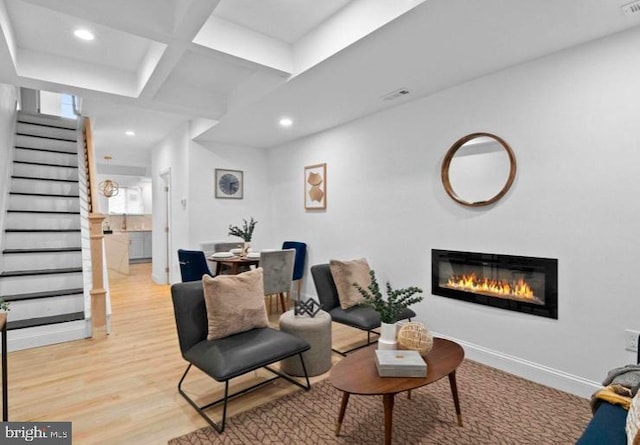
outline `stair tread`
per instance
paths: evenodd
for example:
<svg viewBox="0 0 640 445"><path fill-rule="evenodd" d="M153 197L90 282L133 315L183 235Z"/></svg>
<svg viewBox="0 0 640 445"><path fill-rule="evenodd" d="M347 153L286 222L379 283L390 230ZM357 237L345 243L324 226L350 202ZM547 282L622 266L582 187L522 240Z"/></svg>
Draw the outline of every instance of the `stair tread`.
<svg viewBox="0 0 640 445"><path fill-rule="evenodd" d="M23 176L19 176L13 175L11 178L16 179L37 180L62 182L77 183L79 179L63 179L53 178L39 177Z"/></svg>
<svg viewBox="0 0 640 445"><path fill-rule="evenodd" d="M15 301L45 298L60 296L79 294L85 291L81 288L73 288L69 289L64 289L53 291L48 291L22 294L6 295L2 297L6 302Z"/></svg>
<svg viewBox="0 0 640 445"><path fill-rule="evenodd" d="M71 313L52 316L10 321L7 322L7 330L12 330L25 328L39 326L69 322L73 321L84 320L84 312L74 312L76 313Z"/></svg>
<svg viewBox="0 0 640 445"><path fill-rule="evenodd" d="M82 230L78 229L5 229L5 232L14 233L24 232L31 233L44 232L48 233L63 232L79 232Z"/></svg>
<svg viewBox="0 0 640 445"><path fill-rule="evenodd" d="M49 149L34 147L28 147L19 145L15 145L15 148L18 149L30 150L39 151L49 152L56 153L72 155L77 156L77 151L75 152L61 150Z"/></svg>
<svg viewBox="0 0 640 445"><path fill-rule="evenodd" d="M77 139L71 139L65 138L55 137L44 135L40 135L36 134L26 133L22 131L17 131L15 135L31 137L42 139L45 139L58 141L69 142L77 143Z"/></svg>
<svg viewBox="0 0 640 445"><path fill-rule="evenodd" d="M53 153L57 154L70 155L77 157L78 153L77 151L70 151L51 148L30 147L17 144L16 143L15 148L15 149L36 151Z"/></svg>
<svg viewBox="0 0 640 445"><path fill-rule="evenodd" d="M35 165L53 167L73 168L77 169L78 167L79 166L73 165L56 164L50 163L37 162L29 161L23 161L15 160L14 163L24 164L31 165Z"/></svg>
<svg viewBox="0 0 640 445"><path fill-rule="evenodd" d="M27 213L48 214L80 214L80 212L78 211L60 211L38 210L14 210L10 209L6 211L9 213Z"/></svg>
<svg viewBox="0 0 640 445"><path fill-rule="evenodd" d="M35 275L58 274L83 272L80 266L79 268L68 268L52 269L30 270L6 271L0 274L0 278L5 277L13 277Z"/></svg>
<svg viewBox="0 0 640 445"><path fill-rule="evenodd" d="M53 197L72 198L79 198L79 195L67 194L54 194L42 193L20 192L11 192L8 194L12 195L31 196Z"/></svg>
<svg viewBox="0 0 640 445"><path fill-rule="evenodd" d="M64 252L77 252L81 251L81 247L62 247L60 248L45 248L23 249L7 249L3 250L3 254L12 254L33 253L41 253Z"/></svg>

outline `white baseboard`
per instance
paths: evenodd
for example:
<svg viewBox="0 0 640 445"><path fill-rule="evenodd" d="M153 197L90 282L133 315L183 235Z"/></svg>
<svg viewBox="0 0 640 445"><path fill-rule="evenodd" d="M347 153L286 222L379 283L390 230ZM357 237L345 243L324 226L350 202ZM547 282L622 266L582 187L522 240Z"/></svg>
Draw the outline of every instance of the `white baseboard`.
<svg viewBox="0 0 640 445"><path fill-rule="evenodd" d="M86 338L86 333L85 320L80 320L52 325L40 326L29 328L8 331L7 344L8 351L13 351L43 346Z"/></svg>
<svg viewBox="0 0 640 445"><path fill-rule="evenodd" d="M552 368L504 353L486 348L445 335L433 332L434 336L449 339L461 345L465 351L465 357L477 362L490 366L535 382L544 385L582 397L589 398L594 392L602 387L601 383L593 381Z"/></svg>

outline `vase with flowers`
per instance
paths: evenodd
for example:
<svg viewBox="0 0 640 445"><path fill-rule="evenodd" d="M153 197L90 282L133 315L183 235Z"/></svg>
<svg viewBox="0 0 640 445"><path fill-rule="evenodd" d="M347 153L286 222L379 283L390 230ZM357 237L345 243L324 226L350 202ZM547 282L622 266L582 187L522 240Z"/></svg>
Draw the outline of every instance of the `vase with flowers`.
<svg viewBox="0 0 640 445"><path fill-rule="evenodd" d="M372 307L380 316L381 320L381 334L379 340L379 349L396 349L397 344L396 339L396 333L398 317L403 310L408 307L423 300L423 295L418 295L423 292L421 288L414 286L402 289L393 289L387 280L386 289L387 299L383 298L377 280L374 269L369 271L371 280L370 284L366 289L357 283L352 283L362 296L364 301L361 304Z"/></svg>
<svg viewBox="0 0 640 445"><path fill-rule="evenodd" d="M249 221L243 219L242 227L237 226L229 225L229 229L228 236L235 236L241 238L244 242L244 246L242 250L241 256L245 256L248 252L250 247L250 243L252 239L254 230L257 223L252 216Z"/></svg>

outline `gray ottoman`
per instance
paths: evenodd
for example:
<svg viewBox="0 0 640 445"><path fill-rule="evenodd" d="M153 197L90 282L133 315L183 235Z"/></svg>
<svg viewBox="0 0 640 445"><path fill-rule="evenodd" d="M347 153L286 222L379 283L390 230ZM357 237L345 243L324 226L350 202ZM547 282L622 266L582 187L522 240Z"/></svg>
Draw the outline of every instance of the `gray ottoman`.
<svg viewBox="0 0 640 445"><path fill-rule="evenodd" d="M311 348L302 354L309 377L321 374L329 370L332 364L331 361L332 356L331 345L332 340L331 321L331 317L326 311L319 311L313 319L307 315L303 315L295 316L293 309L281 315L279 322L280 330L296 335L304 339L310 344ZM281 361L281 370L289 375L298 376L303 376L304 374L299 356L294 356Z"/></svg>

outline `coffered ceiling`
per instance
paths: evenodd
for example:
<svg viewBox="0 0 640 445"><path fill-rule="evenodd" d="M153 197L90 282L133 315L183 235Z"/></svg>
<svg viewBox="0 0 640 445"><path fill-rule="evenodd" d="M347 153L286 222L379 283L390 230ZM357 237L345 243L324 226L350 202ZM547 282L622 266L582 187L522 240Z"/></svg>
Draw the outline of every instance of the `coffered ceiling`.
<svg viewBox="0 0 640 445"><path fill-rule="evenodd" d="M38 89L76 94L83 98L83 114L92 117L97 155L112 154L115 163L124 165L144 162L153 146L182 122L208 123L197 139L241 146L270 147L326 129L357 118L559 50L639 25L640 16L627 16L620 10L625 1L605 0L235 0L0 0L0 82ZM94 32L94 41L79 41L72 33L80 27ZM394 100L384 100L385 94L404 88L410 92ZM281 128L277 122L285 115L294 121L290 128ZM123 134L132 128L137 134L133 138Z"/></svg>

